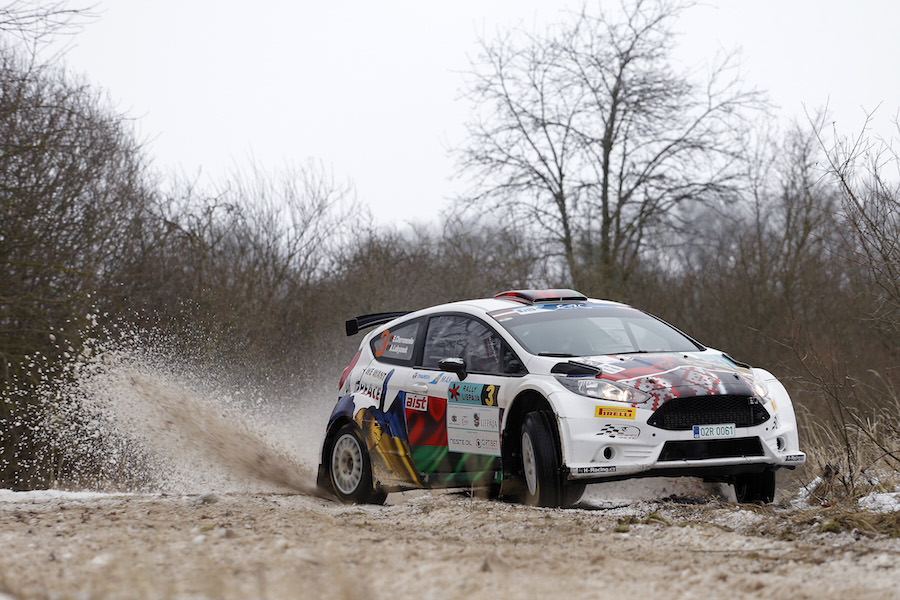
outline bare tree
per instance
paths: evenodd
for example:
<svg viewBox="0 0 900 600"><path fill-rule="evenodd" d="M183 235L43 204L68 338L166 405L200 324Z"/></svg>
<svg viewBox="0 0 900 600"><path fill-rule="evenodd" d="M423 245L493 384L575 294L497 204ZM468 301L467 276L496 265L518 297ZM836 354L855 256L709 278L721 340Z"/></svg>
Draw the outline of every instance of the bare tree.
<svg viewBox="0 0 900 600"><path fill-rule="evenodd" d="M83 25L96 18L92 5L79 5L68 0L13 0L0 4L0 41L13 41L31 57L31 69L43 68L54 61L66 48L65 44L59 46L58 40L78 33ZM51 48L53 55L38 57L45 48Z"/></svg>
<svg viewBox="0 0 900 600"><path fill-rule="evenodd" d="M869 274L874 285L873 293L879 302L872 316L894 335L900 332L900 156L893 141L870 137L868 131L873 115L869 113L860 134L848 137L834 134L834 142L829 144L820 135L819 140L827 157L828 173L834 178L841 192L843 213L848 225L849 245L855 261L861 270ZM900 134L900 122L895 122L896 130Z"/></svg>
<svg viewBox="0 0 900 600"><path fill-rule="evenodd" d="M51 370L71 347L80 348L80 329L99 302L96 292L109 292L133 252L133 245L149 214L147 210L152 194L147 190L144 158L126 121L106 108L100 94L52 67L34 68L34 56L0 46L0 437L0 480L9 485L30 485L33 469L40 469L33 460L42 407L29 386L41 377L31 366L36 363Z"/></svg>
<svg viewBox="0 0 900 600"><path fill-rule="evenodd" d="M0 50L0 205L0 366L21 362L24 356L38 350L47 351L49 329L75 319L90 303L89 294L115 273L129 252L133 228L140 223L150 196L145 187L145 168L138 144L121 118L104 109L98 95L87 86L53 70L28 71L28 61L7 50Z"/></svg>
<svg viewBox="0 0 900 600"><path fill-rule="evenodd" d="M680 206L726 194L739 176L743 111L763 107L759 94L741 90L733 76L731 56L720 61L702 84L675 70L670 61L674 22L689 5L665 0L638 0L622 4L622 17L585 8L570 22L541 35L518 33L482 43L482 53L475 65L469 98L479 106L479 117L469 124L470 140L459 152L463 171L478 177L477 186L466 202L479 210L492 209L503 218L530 221L544 237L551 253L563 260L563 278L586 291L610 292L629 276L652 232L676 225Z"/></svg>

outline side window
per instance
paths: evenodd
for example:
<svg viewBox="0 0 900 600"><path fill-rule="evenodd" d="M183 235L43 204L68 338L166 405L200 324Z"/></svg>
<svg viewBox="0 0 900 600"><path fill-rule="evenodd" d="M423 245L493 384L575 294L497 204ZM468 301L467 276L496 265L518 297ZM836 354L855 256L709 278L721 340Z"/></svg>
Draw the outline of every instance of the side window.
<svg viewBox="0 0 900 600"><path fill-rule="evenodd" d="M389 362L406 362L412 360L419 329L420 321L417 321L386 330L371 340L371 348L375 358Z"/></svg>
<svg viewBox="0 0 900 600"><path fill-rule="evenodd" d="M430 318L428 327L421 366L428 368L438 368L438 363L445 358L464 358L469 372L493 373L516 372L508 367L507 362L518 363L510 358L512 353L497 333L475 319L462 316L448 315Z"/></svg>

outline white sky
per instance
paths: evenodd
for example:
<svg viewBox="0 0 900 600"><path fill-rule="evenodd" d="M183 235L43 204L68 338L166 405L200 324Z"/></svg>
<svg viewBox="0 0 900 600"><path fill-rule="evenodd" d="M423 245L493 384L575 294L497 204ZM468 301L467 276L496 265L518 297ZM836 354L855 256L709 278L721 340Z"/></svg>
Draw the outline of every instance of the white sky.
<svg viewBox="0 0 900 600"><path fill-rule="evenodd" d="M544 0L459 0L441 3L418 0L245 1L225 0L155 0L151 2L101 0L96 6L100 19L86 26L64 58L67 66L107 92L117 108L138 120L138 129L157 168L165 174L216 179L254 163L271 171L312 158L322 161L339 179L353 181L359 200L371 206L381 222L433 220L463 186L454 178L455 166L448 149L462 143L469 105L460 98L470 57L477 53L477 37L518 25L540 29L563 11L579 9L581 3ZM900 105L900 3L891 1L781 0L730 1L711 0L688 11L677 28L685 33L679 54L688 64L702 66L716 51L740 49L746 85L768 91L782 119L802 118L804 104L813 109L828 103L840 129L851 133L862 126L865 110L881 104L879 122L889 124Z"/></svg>

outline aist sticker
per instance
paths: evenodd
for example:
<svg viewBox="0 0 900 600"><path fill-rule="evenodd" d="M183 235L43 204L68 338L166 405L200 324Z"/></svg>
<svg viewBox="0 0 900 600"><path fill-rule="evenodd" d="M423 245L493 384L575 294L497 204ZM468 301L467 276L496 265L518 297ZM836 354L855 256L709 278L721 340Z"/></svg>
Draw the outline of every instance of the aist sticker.
<svg viewBox="0 0 900 600"><path fill-rule="evenodd" d="M427 412L428 408L428 396L408 394L406 397L405 407L408 409Z"/></svg>
<svg viewBox="0 0 900 600"><path fill-rule="evenodd" d="M595 417L600 418L609 418L635 420L636 415L636 409L627 407L595 406Z"/></svg>

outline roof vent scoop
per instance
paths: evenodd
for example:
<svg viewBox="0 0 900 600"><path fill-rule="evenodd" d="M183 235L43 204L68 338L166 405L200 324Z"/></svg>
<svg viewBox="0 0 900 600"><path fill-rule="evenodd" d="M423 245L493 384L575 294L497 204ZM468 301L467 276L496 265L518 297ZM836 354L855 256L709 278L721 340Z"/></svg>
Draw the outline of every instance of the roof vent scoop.
<svg viewBox="0 0 900 600"><path fill-rule="evenodd" d="M505 291L495 295L495 298L507 299L517 301L528 305L540 303L581 302L586 301L588 298L579 292L569 289L552 289L538 290L531 289L527 290L515 290Z"/></svg>

